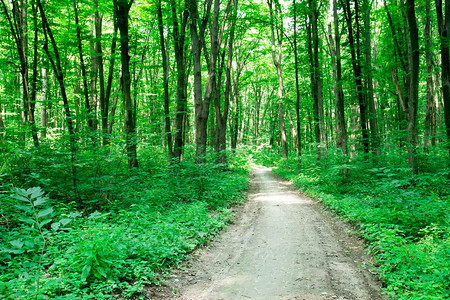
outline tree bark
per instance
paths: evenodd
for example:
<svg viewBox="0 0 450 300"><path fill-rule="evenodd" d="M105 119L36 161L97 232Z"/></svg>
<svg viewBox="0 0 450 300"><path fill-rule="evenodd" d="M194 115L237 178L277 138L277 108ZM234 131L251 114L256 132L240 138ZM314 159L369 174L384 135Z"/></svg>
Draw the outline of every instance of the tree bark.
<svg viewBox="0 0 450 300"><path fill-rule="evenodd" d="M129 27L128 22L129 16L129 12L134 0L114 0L114 7L116 16L117 26L120 32L121 55L122 71L122 98L124 110L126 143L126 149L128 160L128 166L131 168L138 168L137 149L136 122L135 118L133 102L131 98L131 84L129 46Z"/></svg>
<svg viewBox="0 0 450 300"><path fill-rule="evenodd" d="M287 159L288 155L287 142L287 138L285 126L284 115L284 86L281 63L282 63L282 50L283 36L280 28L282 28L283 21L281 16L280 7L278 0L275 0L275 10L273 7L273 0L267 0L270 15L271 23L270 25L271 31L272 59L277 71L278 85L278 113L280 128L281 137L282 153L284 159ZM275 26L274 21L276 24L276 39L275 36Z"/></svg>
<svg viewBox="0 0 450 300"><path fill-rule="evenodd" d="M371 146L372 154L376 156L380 155L380 145L378 124L377 113L375 104L374 93L372 70L372 57L371 50L372 52L371 35L371 21L370 17L371 9L371 0L364 0L363 4L364 18L364 31L365 36L364 41L365 70L367 89L367 97L369 108L369 114L370 134Z"/></svg>
<svg viewBox="0 0 450 300"><path fill-rule="evenodd" d="M410 104L408 110L409 115L408 122L408 127L409 153L408 160L413 174L418 174L418 169L417 146L418 142L417 121L418 101L419 79L419 64L420 60L419 45L419 38L415 10L415 5L414 0L407 0L407 14L411 47L411 52L409 56L409 71L410 75L409 90L409 98Z"/></svg>
<svg viewBox="0 0 450 300"><path fill-rule="evenodd" d="M172 140L170 112L169 108L170 104L169 93L169 80L168 57L166 49L164 33L162 14L161 0L157 0L157 10L161 49L163 70L163 74L164 104L164 110L165 130L165 134L167 141L168 152L169 160L173 158Z"/></svg>
<svg viewBox="0 0 450 300"><path fill-rule="evenodd" d="M425 45L426 58L427 80L427 85L426 92L427 90L426 104L424 136L423 147L425 152L428 152L430 144L430 138L431 132L432 122L434 115L434 109L435 105L434 98L433 66L433 58L434 54L432 50L431 27L431 13L430 2L426 0L425 5L426 14L425 23L424 33Z"/></svg>
<svg viewBox="0 0 450 300"><path fill-rule="evenodd" d="M301 146L301 131L300 108L300 101L299 78L299 73L298 69L299 67L298 60L297 37L297 17L296 0L293 0L294 22L294 52L295 74L296 100L296 104L295 108L296 112L296 129L297 133L296 137L297 145L297 170L300 171L301 169L301 159L302 153Z"/></svg>
<svg viewBox="0 0 450 300"><path fill-rule="evenodd" d="M332 56L333 62L334 91L335 99L336 131L337 141L336 146L341 149L342 154L346 156L348 155L347 144L347 133L344 110L344 95L342 87L342 66L341 64L340 41L339 20L337 12L337 1L333 0L333 13L334 35L334 40L330 36L330 44L332 45L332 49L334 49L334 55ZM331 28L329 29L330 33L331 33Z"/></svg>
<svg viewBox="0 0 450 300"><path fill-rule="evenodd" d="M9 24L11 33L15 42L20 62L20 71L22 80L23 94L23 105L22 118L24 123L30 125L33 141L35 147L39 147L39 142L35 120L35 99L33 101L30 89L31 89L29 78L29 72L27 52L28 46L28 35L27 12L27 4L26 0L22 0L20 4L15 0L12 1L12 10L10 15L4 0L1 0L3 6L4 12ZM34 50L34 57L35 55L34 66L37 66L37 28L35 32ZM37 24L37 14L36 9L33 9L35 24ZM34 71L33 78L37 76Z"/></svg>
<svg viewBox="0 0 450 300"><path fill-rule="evenodd" d="M172 33L173 35L177 76L176 103L176 115L175 124L176 130L174 144L173 155L174 159L181 161L185 142L187 115L187 82L186 73L188 73L186 69L185 39L188 16L188 9L186 5L181 14L181 24L178 23L177 10L174 0L170 1L172 11L173 27Z"/></svg>
<svg viewBox="0 0 450 300"><path fill-rule="evenodd" d="M215 79L217 51L218 39L217 41L218 28L219 0L214 0L214 13L211 32L211 61L209 62L207 87L204 98L202 96L202 84L201 63L202 39L203 39L212 4L212 0L206 0L205 4L206 8L205 16L199 28L198 23L200 19L196 0L187 0L186 4L189 10L191 20L190 24L191 44L193 58L194 72L194 98L195 116L196 150L196 160L198 163L205 162L206 147L207 141L207 126L211 96Z"/></svg>
<svg viewBox="0 0 450 300"><path fill-rule="evenodd" d="M358 0L355 0L355 19L356 33L354 37L353 20L353 16L349 0L345 4L341 1L344 11L345 17L347 24L349 45L350 49L354 74L356 88L356 92L358 100L360 113L360 122L362 134L362 140L365 154L369 154L369 139L367 127L366 110L366 100L364 96L363 90L362 73L360 51L360 33L359 26L360 28L359 17L359 11Z"/></svg>
<svg viewBox="0 0 450 300"><path fill-rule="evenodd" d="M83 92L86 112L87 114L88 125L91 131L95 130L94 129L92 111L89 99L89 93L87 81L87 75L82 46L81 27L79 23L77 3L77 0L73 0L73 4L75 17L75 22L77 34L77 43L80 60L80 65L82 76L83 88Z"/></svg>
<svg viewBox="0 0 450 300"><path fill-rule="evenodd" d="M450 166L450 50L448 40L450 33L450 2L448 1L445 2L445 20L444 18L442 9L442 0L436 0L436 11L437 15L438 25L439 34L441 38L441 69L442 93L444 105L444 115L447 138L448 150L449 157L448 162Z"/></svg>

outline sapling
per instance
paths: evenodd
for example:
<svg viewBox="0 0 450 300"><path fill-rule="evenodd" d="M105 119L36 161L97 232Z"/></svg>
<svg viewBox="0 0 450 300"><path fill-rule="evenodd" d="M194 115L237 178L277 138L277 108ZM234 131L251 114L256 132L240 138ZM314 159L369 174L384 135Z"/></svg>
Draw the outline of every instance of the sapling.
<svg viewBox="0 0 450 300"><path fill-rule="evenodd" d="M25 216L18 219L31 228L37 229L43 241L42 248L41 246L36 281L36 291L35 298L36 300L39 293L40 283L40 273L42 266L42 261L47 241L45 236L44 227L46 225L52 221L51 215L53 212L53 207L48 204L48 198L44 197L44 193L40 187L35 187L27 189L14 188L13 190L15 194L11 197L22 202L14 206L25 212ZM64 226L68 224L71 220L69 219L63 219L59 221L51 224L52 229L57 230L63 225Z"/></svg>

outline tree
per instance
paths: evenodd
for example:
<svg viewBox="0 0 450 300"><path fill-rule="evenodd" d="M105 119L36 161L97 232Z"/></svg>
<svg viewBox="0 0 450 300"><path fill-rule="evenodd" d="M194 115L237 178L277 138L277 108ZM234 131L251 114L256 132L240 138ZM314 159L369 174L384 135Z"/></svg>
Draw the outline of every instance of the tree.
<svg viewBox="0 0 450 300"><path fill-rule="evenodd" d="M20 71L22 79L23 93L23 120L25 123L29 122L31 129L34 144L37 148L39 145L39 140L37 134L37 128L35 122L35 94L37 67L37 42L38 34L37 27L35 30L34 53L33 76L33 83L30 84L29 78L28 55L27 57L28 39L27 10L27 0L22 0L20 4L17 0L12 0L12 11L10 13L4 0L2 0L3 9L9 23L11 33L15 42L20 62ZM37 18L35 6L33 4L33 17L35 21L35 27L37 26Z"/></svg>
<svg viewBox="0 0 450 300"><path fill-rule="evenodd" d="M277 72L278 84L278 93L277 91L278 98L279 120L281 137L282 151L283 158L287 159L288 155L286 131L284 117L284 105L283 101L284 97L284 86L282 70L282 61L283 29L283 21L280 3L276 0L266 0L269 7L270 19L271 38L272 52L272 60Z"/></svg>
<svg viewBox="0 0 450 300"><path fill-rule="evenodd" d="M138 168L137 151L136 122L135 106L131 98L131 84L130 67L129 44L129 27L128 22L129 16L129 12L134 0L114 0L114 4L117 26L120 32L121 55L122 71L122 96L124 111L125 127L126 149L128 160L128 166L131 168Z"/></svg>
<svg viewBox="0 0 450 300"><path fill-rule="evenodd" d="M170 104L169 93L169 70L168 55L166 49L166 44L164 34L164 30L162 13L161 0L158 0L157 4L158 24L160 36L160 43L162 59L163 71L163 83L164 95L165 133L167 139L168 153L170 159L173 159L172 140L171 127L170 112L169 108Z"/></svg>
<svg viewBox="0 0 450 300"><path fill-rule="evenodd" d="M442 5L442 0L436 0L436 9L438 25L438 30L440 38L441 60L441 70L442 92L443 97L444 101L444 115L446 131L448 143L450 145L450 52L450 48L448 44L448 40L450 31L450 4L447 0L445 3L445 20L444 17ZM449 161L450 166L450 146L448 147Z"/></svg>

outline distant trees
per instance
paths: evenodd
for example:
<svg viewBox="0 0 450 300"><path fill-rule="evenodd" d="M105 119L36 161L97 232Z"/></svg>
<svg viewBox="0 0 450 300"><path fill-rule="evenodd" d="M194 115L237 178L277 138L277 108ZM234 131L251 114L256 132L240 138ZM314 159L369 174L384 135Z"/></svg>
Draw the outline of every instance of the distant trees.
<svg viewBox="0 0 450 300"><path fill-rule="evenodd" d="M390 153L397 152L407 155L412 173L420 172L420 157L434 147L442 150L445 141L450 139L447 79L449 71L446 22L446 4L405 0L376 2L361 0L323 2L319 0L293 1L287 5L275 0L259 4L248 1L189 0L178 2L171 0L145 1L136 3L132 0L116 0L112 3L96 0L82 5L76 0L63 3L52 1L1 0L0 30L7 36L5 47L0 49L1 92L4 96L1 105L0 126L2 141L12 141L15 147L37 146L56 140L70 145L73 155L91 147L108 147L120 145L130 168L138 167L139 148L148 145L159 146L169 161L178 162L194 154L198 163L203 163L212 152L217 162L227 163L227 148L236 149L238 145L252 143L278 151L289 160L289 149L297 149L299 164L302 153L315 153L318 163L326 165L331 154L338 153L343 163L362 157L375 163ZM74 155L74 178L77 163ZM417 29L424 28L423 35Z"/></svg>

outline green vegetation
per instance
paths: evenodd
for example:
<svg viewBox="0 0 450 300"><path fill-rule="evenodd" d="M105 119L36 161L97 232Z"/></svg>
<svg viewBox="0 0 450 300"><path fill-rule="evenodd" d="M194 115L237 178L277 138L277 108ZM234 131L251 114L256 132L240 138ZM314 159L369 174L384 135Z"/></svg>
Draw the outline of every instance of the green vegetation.
<svg viewBox="0 0 450 300"><path fill-rule="evenodd" d="M304 167L300 173L296 171L296 160L279 161L274 172L294 182L303 192L319 200L332 210L343 217L358 228L361 236L365 238L369 252L373 255L379 274L385 286L385 291L394 299L450 299L450 182L448 178L449 170L446 166L446 157L438 155L444 153L435 147L433 156L423 154L422 161L426 161L419 175L412 175L400 154L394 153L378 158L377 163L356 159L352 163L342 164L342 157L337 154L331 156L327 164L318 164L312 155L303 156ZM269 161L272 156L266 155L264 160Z"/></svg>
<svg viewBox="0 0 450 300"><path fill-rule="evenodd" d="M94 151L85 153L78 165L78 191L74 192L70 174L64 174L67 158L55 156L42 148L16 153L9 153L11 172L2 173L1 181L0 236L0 299L116 299L119 295L126 298L141 297L146 285L157 284L163 271L181 261L185 255L206 242L232 219L231 206L243 200L247 182L247 169L233 164L234 159L230 157L230 169L214 163L194 164L187 161L173 167L149 156L158 150L150 147L140 152L141 157L148 157L146 165L137 170L129 171L124 161L112 151L107 155ZM246 160L235 155L236 161ZM42 168L42 161L47 161L46 167Z"/></svg>

